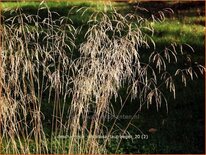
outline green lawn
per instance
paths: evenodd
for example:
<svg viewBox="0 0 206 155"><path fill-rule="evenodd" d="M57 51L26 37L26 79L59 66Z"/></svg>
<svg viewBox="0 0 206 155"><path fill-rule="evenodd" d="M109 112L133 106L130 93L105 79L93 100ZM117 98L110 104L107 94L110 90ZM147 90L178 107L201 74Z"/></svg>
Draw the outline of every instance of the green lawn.
<svg viewBox="0 0 206 155"><path fill-rule="evenodd" d="M185 43L196 46L197 47L204 46L204 32L205 30L203 25L205 18L202 16L183 16L185 17L177 18L171 18L167 19L163 22L159 23L155 23L153 24L155 31L153 38L157 44L163 44L167 45L171 43L171 42L175 42L179 44L185 44ZM57 11L61 15L65 15L69 12L69 8L71 8L74 6L79 7L77 8L84 7L90 7L94 10L104 10L104 4L99 2L98 3L92 2L74 1L70 1L72 2L48 2L48 7L52 8L52 10ZM2 5L3 11L5 11L16 8L17 6L23 8L29 13L29 9L34 10L38 7L40 3L38 2L22 2L18 3L12 2L3 2ZM80 16L81 14L82 13L78 13L70 15L70 16L74 23L79 24L86 24L87 21L90 14L90 11L85 13L89 15L84 15L84 17ZM127 10L131 11L130 6L129 6L125 3L113 3L113 6L115 6L119 12L123 12L125 13L129 11Z"/></svg>

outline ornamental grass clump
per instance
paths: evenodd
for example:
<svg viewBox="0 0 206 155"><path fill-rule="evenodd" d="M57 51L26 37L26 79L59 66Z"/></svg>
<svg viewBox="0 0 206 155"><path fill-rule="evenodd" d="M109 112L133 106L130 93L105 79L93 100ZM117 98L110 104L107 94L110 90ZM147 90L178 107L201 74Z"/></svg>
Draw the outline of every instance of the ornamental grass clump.
<svg viewBox="0 0 206 155"><path fill-rule="evenodd" d="M84 35L84 41L77 45L76 41L82 32L82 28L74 26L69 14L66 16L61 16L56 12L51 12L46 2L42 1L35 15L24 14L20 7L14 11L10 18L2 17L2 41L1 84L2 91L1 96L1 117L0 117L3 152L7 154L12 153L26 154L33 153L86 153L90 154L107 153L107 145L110 141L112 135L123 135L130 134L126 131L130 125L133 118L128 122L126 128L122 129L117 125L117 118L113 121L111 127L107 127L107 118L111 116L118 116L126 105L128 99L137 99L139 108L135 115L139 112L144 105L156 104L157 111L164 102L167 108L167 100L160 88L164 84L175 97L175 88L174 77L180 74L185 85L188 77L191 79L198 75L197 69L203 74L204 67L197 64L196 71L191 67L182 69L178 69L173 73L169 73L167 66L171 64L176 64L178 60L178 45L174 44L159 53L156 48L155 43L151 37L154 32L151 22L162 22L164 18L163 10L159 12L159 17L152 16L152 21L133 13L129 13L125 15L119 13L111 4L104 4L104 11L95 11L91 14L87 24L88 26ZM50 127L51 133L48 137L45 132L43 104L53 107L52 119ZM120 110L116 115L111 99L114 98L116 102L123 97L118 93L122 87L127 89L126 99L120 102L121 106ZM142 48L149 49L153 48L155 51L148 55L147 61L143 60L140 53ZM89 10L93 10L93 8L79 9L73 8L69 13L73 11L82 12L82 16ZM46 17L43 19L39 16L43 12L47 12ZM170 12L170 9L165 9L164 12ZM120 139L117 149L121 141Z"/></svg>

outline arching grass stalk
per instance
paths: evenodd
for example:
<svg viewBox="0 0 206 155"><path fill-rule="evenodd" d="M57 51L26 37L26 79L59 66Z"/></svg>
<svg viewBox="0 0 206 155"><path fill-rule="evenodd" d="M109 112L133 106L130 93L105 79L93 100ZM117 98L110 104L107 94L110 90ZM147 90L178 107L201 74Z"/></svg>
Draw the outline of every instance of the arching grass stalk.
<svg viewBox="0 0 206 155"><path fill-rule="evenodd" d="M80 142L74 137L83 137L87 136L83 143L86 144L84 152L91 154L104 152L107 144L116 129L117 125L115 120L110 130L105 125L105 121L106 115L113 115L111 109L111 105L110 101L113 96L116 100L119 96L118 91L123 87L131 84L131 87L127 87L130 91L129 95L131 99L138 99L140 106L139 111L143 105L150 105L155 103L158 110L164 102L168 108L167 99L160 88L164 83L166 88L176 96L175 83L172 75L173 73L176 77L181 71L183 82L186 83L186 76L193 80L193 76L203 71L204 67L200 65L197 65L197 71L191 67L183 69L177 69L171 74L167 69L167 65L176 64L181 53L181 46L175 44L171 44L171 48L166 47L161 53L156 48L155 43L150 36L154 30L149 21L137 15L131 14L123 15L119 14L115 9L111 13L99 12L93 14L88 22L89 28L85 35L86 41L80 45L80 58L76 61L77 75L74 79L74 83L73 98L71 106L71 120L68 127L71 127L70 135L72 142L69 153L75 152L74 151ZM148 57L148 62L143 62L139 54L141 46L142 47L150 48L149 44L153 43L154 51ZM153 22L157 22L164 20L164 15L162 11L159 12L159 17L152 16ZM91 108L93 115L90 121L87 117ZM107 137L103 141L103 143L97 138L106 135ZM127 130L130 124L130 120L127 127L123 131L123 135L127 133ZM145 29L149 30L151 34L145 33ZM77 152L83 153L80 148ZM168 12L171 9L164 9ZM177 52L179 46L180 53ZM121 106L125 106L126 100L125 103ZM121 107L119 115L122 109Z"/></svg>

